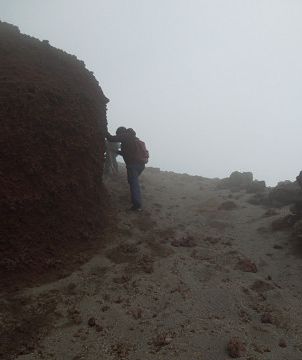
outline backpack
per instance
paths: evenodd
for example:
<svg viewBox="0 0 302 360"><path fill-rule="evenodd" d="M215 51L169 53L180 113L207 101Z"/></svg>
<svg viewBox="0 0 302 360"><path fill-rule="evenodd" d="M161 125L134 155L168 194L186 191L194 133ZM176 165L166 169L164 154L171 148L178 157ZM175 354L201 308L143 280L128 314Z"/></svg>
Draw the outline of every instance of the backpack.
<svg viewBox="0 0 302 360"><path fill-rule="evenodd" d="M135 156L137 161L142 163L147 164L149 159L149 151L148 151L144 142L137 138L136 138L135 142L136 150L136 156Z"/></svg>

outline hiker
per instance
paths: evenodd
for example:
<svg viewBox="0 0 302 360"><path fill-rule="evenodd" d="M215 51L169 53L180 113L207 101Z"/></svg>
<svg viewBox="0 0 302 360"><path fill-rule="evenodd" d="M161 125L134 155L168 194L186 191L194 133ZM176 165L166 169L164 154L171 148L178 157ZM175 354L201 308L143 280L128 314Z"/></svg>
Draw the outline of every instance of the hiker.
<svg viewBox="0 0 302 360"><path fill-rule="evenodd" d="M105 156L105 164L104 171L105 175L113 175L113 176L118 174L118 166L117 159L116 159L119 153L120 149L120 143L118 142L109 142L107 139L105 142L106 151Z"/></svg>
<svg viewBox="0 0 302 360"><path fill-rule="evenodd" d="M136 137L136 133L132 128L127 129L124 127L120 127L116 130L116 134L117 135L113 136L107 133L106 137L109 142L121 142L121 150L118 154L122 155L126 165L127 171L127 178L130 188L132 206L129 210L136 211L141 211L142 207L141 194L139 181L139 177L145 168L145 164L148 162L149 154L145 146L145 143Z"/></svg>

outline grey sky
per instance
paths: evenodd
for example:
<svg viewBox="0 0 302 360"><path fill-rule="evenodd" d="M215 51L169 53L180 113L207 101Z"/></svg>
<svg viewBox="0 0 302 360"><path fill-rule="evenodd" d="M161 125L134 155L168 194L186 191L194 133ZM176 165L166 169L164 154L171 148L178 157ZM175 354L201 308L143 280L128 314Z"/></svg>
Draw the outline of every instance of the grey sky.
<svg viewBox="0 0 302 360"><path fill-rule="evenodd" d="M151 156L150 165L169 170L212 177L223 177L235 170L252 171L256 178L266 180L270 185L285 179L294 179L302 167L300 159L302 152L301 128L302 110L302 1L298 0L106 0L0 0L0 19L19 26L21 31L41 39L48 39L52 45L61 48L85 61L87 67L94 72L110 102L108 114L109 128L113 133L118 125L133 127L149 147Z"/></svg>

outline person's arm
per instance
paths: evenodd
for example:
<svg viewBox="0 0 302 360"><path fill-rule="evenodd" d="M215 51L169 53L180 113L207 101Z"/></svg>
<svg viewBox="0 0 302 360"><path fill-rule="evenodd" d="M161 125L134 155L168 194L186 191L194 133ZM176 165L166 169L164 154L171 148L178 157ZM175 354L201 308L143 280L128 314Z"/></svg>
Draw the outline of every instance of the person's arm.
<svg viewBox="0 0 302 360"><path fill-rule="evenodd" d="M122 136L120 135L114 135L114 136L112 135L108 132L107 131L106 138L109 142L121 142L122 140Z"/></svg>

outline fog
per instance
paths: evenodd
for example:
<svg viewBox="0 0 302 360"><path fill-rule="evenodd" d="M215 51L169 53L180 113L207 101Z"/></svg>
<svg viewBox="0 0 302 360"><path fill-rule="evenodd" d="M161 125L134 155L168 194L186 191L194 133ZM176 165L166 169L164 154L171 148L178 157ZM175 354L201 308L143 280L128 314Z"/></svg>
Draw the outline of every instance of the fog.
<svg viewBox="0 0 302 360"><path fill-rule="evenodd" d="M88 68L93 71L109 101L108 108L109 131L114 132L117 126L133 127L150 150L150 165L163 169L210 177L225 177L235 170L253 172L255 177L272 185L281 180L294 179L301 169L302 143L301 139L302 91L302 2L298 0L143 0L47 0L0 0L0 19L19 26L22 32L41 39L48 39L53 46L63 49L83 60Z"/></svg>

